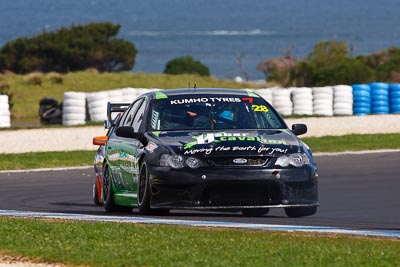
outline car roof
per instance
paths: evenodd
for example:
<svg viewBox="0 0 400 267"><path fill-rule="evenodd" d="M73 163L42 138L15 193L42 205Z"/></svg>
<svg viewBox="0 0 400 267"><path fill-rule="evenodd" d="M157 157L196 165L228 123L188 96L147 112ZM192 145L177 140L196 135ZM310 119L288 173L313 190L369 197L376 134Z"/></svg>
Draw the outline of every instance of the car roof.
<svg viewBox="0 0 400 267"><path fill-rule="evenodd" d="M189 94L195 95L198 94L219 95L230 96L228 95L237 96L248 96L250 92L242 89L238 89L218 88L180 88L176 89L170 89L162 90L161 92L168 96L188 95Z"/></svg>

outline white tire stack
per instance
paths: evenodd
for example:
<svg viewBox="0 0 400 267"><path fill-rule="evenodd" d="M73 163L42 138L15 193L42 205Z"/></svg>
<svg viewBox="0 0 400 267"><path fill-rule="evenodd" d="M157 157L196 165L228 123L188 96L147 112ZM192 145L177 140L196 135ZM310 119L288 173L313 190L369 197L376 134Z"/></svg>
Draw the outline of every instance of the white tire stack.
<svg viewBox="0 0 400 267"><path fill-rule="evenodd" d="M265 88L261 89L255 90L253 91L258 94L262 97L268 102L272 105L273 105L273 95L272 91L274 91L270 88Z"/></svg>
<svg viewBox="0 0 400 267"><path fill-rule="evenodd" d="M65 92L63 100L63 125L67 126L80 125L86 123L86 94L81 92Z"/></svg>
<svg viewBox="0 0 400 267"><path fill-rule="evenodd" d="M89 116L91 121L103 121L107 119L107 104L109 100L109 97L108 92L102 91L104 92L99 92L91 93L87 94L87 103Z"/></svg>
<svg viewBox="0 0 400 267"><path fill-rule="evenodd" d="M300 88L296 88L292 90L293 113L293 114L300 115L313 115L313 101L312 88L302 87Z"/></svg>
<svg viewBox="0 0 400 267"><path fill-rule="evenodd" d="M123 94L122 90L118 89L114 90L107 91L108 102L115 103L121 103L123 98Z"/></svg>
<svg viewBox="0 0 400 267"><path fill-rule="evenodd" d="M131 103L136 99L137 95L137 90L134 88L123 88L122 90L121 88L122 94L122 103Z"/></svg>
<svg viewBox="0 0 400 267"><path fill-rule="evenodd" d="M273 101L273 106L280 114L285 115L291 115L293 111L293 104L291 100L291 90L287 89L283 89L282 88L278 89L275 89L272 94Z"/></svg>
<svg viewBox="0 0 400 267"><path fill-rule="evenodd" d="M10 115L11 117L9 106L9 99L8 95L0 95L0 128L7 128L11 127L11 122Z"/></svg>
<svg viewBox="0 0 400 267"><path fill-rule="evenodd" d="M143 94L150 92L152 89L142 88L138 88L136 89L137 91L137 97L138 97Z"/></svg>
<svg viewBox="0 0 400 267"><path fill-rule="evenodd" d="M314 115L331 116L333 116L333 88L329 86L325 86L327 87L317 87L313 88L312 93L313 91L313 111Z"/></svg>
<svg viewBox="0 0 400 267"><path fill-rule="evenodd" d="M338 85L333 87L334 93L334 100L333 109L334 115L353 115L353 94L352 87L347 85Z"/></svg>

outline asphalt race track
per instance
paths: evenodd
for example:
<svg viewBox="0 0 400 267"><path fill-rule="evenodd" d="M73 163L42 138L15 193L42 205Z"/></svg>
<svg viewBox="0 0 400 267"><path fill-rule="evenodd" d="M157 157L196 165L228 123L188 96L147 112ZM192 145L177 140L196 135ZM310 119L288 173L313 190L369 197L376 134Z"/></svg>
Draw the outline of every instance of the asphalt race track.
<svg viewBox="0 0 400 267"><path fill-rule="evenodd" d="M287 218L284 213L283 209L271 209L270 213L263 217L255 218L243 217L240 213L226 212L173 210L168 218L184 220L231 222L266 224L323 226L384 230L400 230L400 198L399 194L400 182L400 175L398 170L400 163L400 152L390 152L386 153L350 154L320 156L316 157L319 170L319 196L321 205L316 215L297 219ZM101 206L95 206L92 202L91 196L92 192L93 168L55 171L9 172L0 172L0 210L39 211L43 212L74 213L93 215L108 215ZM135 210L130 214L118 213L119 216L139 216Z"/></svg>

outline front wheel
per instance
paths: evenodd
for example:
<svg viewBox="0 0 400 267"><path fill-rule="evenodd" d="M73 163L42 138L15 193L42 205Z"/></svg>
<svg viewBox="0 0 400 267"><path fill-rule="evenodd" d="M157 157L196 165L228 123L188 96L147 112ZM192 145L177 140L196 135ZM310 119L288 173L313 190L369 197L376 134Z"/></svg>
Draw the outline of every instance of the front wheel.
<svg viewBox="0 0 400 267"><path fill-rule="evenodd" d="M299 208L285 208L285 212L288 217L293 218L297 218L306 216L310 216L316 213L317 209L317 207L301 207Z"/></svg>
<svg viewBox="0 0 400 267"><path fill-rule="evenodd" d="M139 177L138 192L138 206L139 214L145 215L150 214L151 214L150 201L149 175L146 162L143 161L143 162L140 167Z"/></svg>

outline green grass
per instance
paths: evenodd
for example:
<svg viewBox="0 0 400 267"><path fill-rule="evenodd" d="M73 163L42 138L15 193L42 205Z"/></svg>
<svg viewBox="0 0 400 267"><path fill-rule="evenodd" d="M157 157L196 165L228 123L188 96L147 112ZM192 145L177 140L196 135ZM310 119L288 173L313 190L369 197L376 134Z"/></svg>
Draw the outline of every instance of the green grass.
<svg viewBox="0 0 400 267"><path fill-rule="evenodd" d="M309 145L313 152L332 152L355 151L366 150L389 149L400 149L400 134L363 134L365 135L357 134L352 135L338 136L310 137L301 139Z"/></svg>
<svg viewBox="0 0 400 267"><path fill-rule="evenodd" d="M246 231L227 229L203 229L187 227L160 226L117 223L87 222L82 223L74 222L52 221L0 218L0 251L9 255L23 255L41 261L90 266L394 266L399 263L400 242L397 240L362 238L347 236L322 236L301 234L254 231Z"/></svg>
<svg viewBox="0 0 400 267"><path fill-rule="evenodd" d="M0 80L4 80L9 84L13 99L14 106L11 111L13 121L39 121L38 111L39 107L39 100L46 96L50 96L55 97L60 103L63 99L63 93L67 91L92 92L126 87L141 88L186 88L188 85L188 75L182 75L149 74L128 72L120 73L99 73L88 71L74 72L62 75L63 83L55 83L51 82L51 74L38 74L42 81L42 85L36 85L26 82L28 75L17 75L13 74L3 75L0 74ZM240 88L248 88L253 86L249 84L239 84L235 82L226 80L221 80L211 77L206 77L196 76L197 87L217 87ZM192 87L194 82L194 78L191 74L189 77Z"/></svg>
<svg viewBox="0 0 400 267"><path fill-rule="evenodd" d="M83 166L92 165L95 152L93 151L73 151L71 152L42 152L15 154L0 154L0 170L30 169L35 168L68 167L69 166ZM303 138L302 140L310 146L314 153L317 152L334 152L353 151L366 150L389 149L400 149L400 134L376 134L374 135L353 135L337 136L315 137Z"/></svg>
<svg viewBox="0 0 400 267"><path fill-rule="evenodd" d="M73 151L69 152L39 152L31 153L9 154L0 154L0 170L32 169L37 168L69 167L72 166L85 166L93 164L93 162L95 151Z"/></svg>

